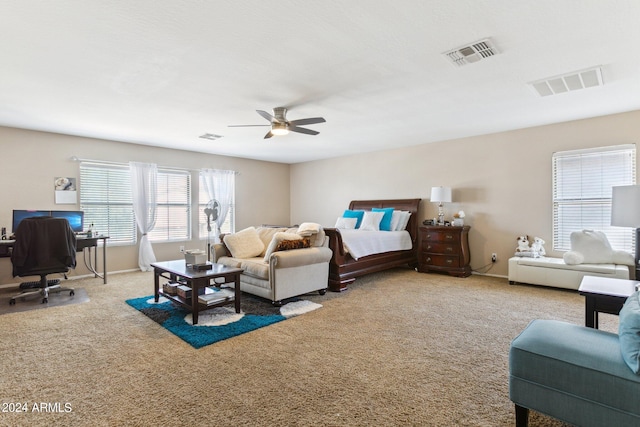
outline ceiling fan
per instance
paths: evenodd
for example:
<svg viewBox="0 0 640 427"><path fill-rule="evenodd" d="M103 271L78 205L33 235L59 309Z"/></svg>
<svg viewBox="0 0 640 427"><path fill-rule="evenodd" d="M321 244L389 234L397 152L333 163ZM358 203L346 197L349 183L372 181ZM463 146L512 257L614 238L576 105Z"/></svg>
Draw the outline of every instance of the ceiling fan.
<svg viewBox="0 0 640 427"><path fill-rule="evenodd" d="M270 122L270 125L229 125L229 127L241 127L264 126L271 126L271 130L265 135L264 139L270 138L275 135L285 135L290 132L294 132L312 135L316 135L320 133L310 129L298 127L301 125L307 125L327 122L324 118L320 117L301 119L289 121L286 117L287 108L283 107L277 107L273 109L273 115L270 114L262 110L256 110L256 112Z"/></svg>

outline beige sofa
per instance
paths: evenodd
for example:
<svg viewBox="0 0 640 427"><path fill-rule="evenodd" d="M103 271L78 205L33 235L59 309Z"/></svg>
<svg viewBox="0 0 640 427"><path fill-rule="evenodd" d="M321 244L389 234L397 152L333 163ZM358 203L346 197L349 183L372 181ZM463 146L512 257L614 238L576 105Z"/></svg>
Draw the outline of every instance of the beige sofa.
<svg viewBox="0 0 640 427"><path fill-rule="evenodd" d="M240 279L241 291L271 300L274 305L281 305L283 300L293 297L316 291L323 295L328 287L329 262L333 253L328 247L328 240L322 228L312 224L307 228L304 223L299 227L288 228L282 227L250 227L237 233L223 236L223 243L215 244L212 249L213 262L244 269Z"/></svg>

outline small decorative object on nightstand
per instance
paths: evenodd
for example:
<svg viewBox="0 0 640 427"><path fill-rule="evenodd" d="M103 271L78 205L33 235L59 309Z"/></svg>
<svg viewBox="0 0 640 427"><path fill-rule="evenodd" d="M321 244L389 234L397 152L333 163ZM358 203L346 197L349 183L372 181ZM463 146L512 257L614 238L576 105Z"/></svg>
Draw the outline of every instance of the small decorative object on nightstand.
<svg viewBox="0 0 640 427"><path fill-rule="evenodd" d="M443 272L454 276L463 277L467 277L471 274L470 261L470 255L468 241L469 226L421 226L419 230L418 253L418 271L423 272Z"/></svg>

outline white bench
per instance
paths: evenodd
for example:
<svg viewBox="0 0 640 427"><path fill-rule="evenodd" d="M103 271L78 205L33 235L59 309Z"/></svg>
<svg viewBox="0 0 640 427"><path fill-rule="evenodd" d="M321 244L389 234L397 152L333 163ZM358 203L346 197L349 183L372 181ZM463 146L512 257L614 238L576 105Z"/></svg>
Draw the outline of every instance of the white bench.
<svg viewBox="0 0 640 427"><path fill-rule="evenodd" d="M508 271L508 279L510 284L521 283L539 285L577 290L584 275L624 279L630 279L629 267L627 265L609 264L589 264L567 265L562 258L542 257L537 258L521 257L515 256L509 259Z"/></svg>

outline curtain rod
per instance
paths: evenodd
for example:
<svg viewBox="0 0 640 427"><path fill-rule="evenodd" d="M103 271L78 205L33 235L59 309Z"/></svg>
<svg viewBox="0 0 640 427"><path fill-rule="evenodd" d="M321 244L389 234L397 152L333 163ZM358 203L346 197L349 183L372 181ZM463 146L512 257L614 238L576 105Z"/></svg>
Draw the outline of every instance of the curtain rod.
<svg viewBox="0 0 640 427"><path fill-rule="evenodd" d="M128 162L119 162L100 160L88 159L84 158L80 158L74 155L69 159L75 162L84 162L101 164L105 164L119 166L128 166ZM211 169L209 168L195 169L183 168L170 166L156 165L160 168L167 169L184 171L199 172L203 169ZM241 174L236 171L233 172L237 175Z"/></svg>

